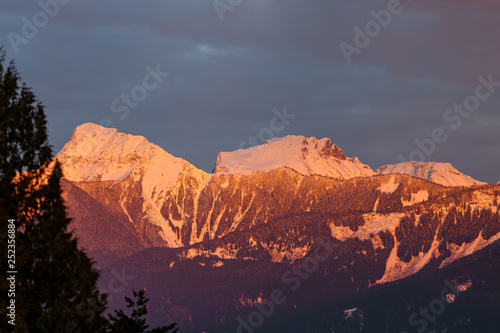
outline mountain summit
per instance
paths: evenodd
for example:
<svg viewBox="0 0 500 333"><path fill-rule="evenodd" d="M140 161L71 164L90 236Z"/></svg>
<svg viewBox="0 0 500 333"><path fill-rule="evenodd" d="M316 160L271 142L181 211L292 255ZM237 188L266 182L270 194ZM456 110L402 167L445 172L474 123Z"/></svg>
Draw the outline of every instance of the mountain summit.
<svg viewBox="0 0 500 333"><path fill-rule="evenodd" d="M397 173L409 175L447 186L469 186L486 184L460 172L448 163L422 162L411 162L382 166L375 172L367 165L361 163L357 157L348 158L341 149L328 138L319 139L311 137L289 135L281 138L274 138L261 145L229 152L220 152L217 157L213 173L217 175L245 175L261 171L269 171L285 167L293 170L305 176L317 175L340 179ZM62 164L65 178L73 182L92 181L120 181L129 177L144 177L151 190L159 184L168 187L174 185L183 170L189 169L203 178L208 177L207 173L195 167L182 158L175 157L143 137L122 133L115 129L106 128L92 123L85 123L75 129L70 140L56 156Z"/></svg>
<svg viewBox="0 0 500 333"><path fill-rule="evenodd" d="M387 313L406 308L408 294L385 289L398 284L400 280L415 281L420 275L426 287L432 277L437 282L428 291L432 300L440 287L448 268L452 269L449 279L459 276L465 287L479 292L478 304L484 303L483 271L497 283L498 267L491 268L492 260L480 253L494 249L500 240L500 195L497 186L444 186L436 184L456 185L480 183L460 173L449 164L437 163L421 164L414 162L380 168L377 175L356 158L348 158L331 140L291 136L270 140L263 145L229 153L219 153L214 175L196 168L182 158L175 157L142 137L129 135L93 124L83 124L75 130L71 139L57 155L66 178L62 180L63 195L72 221L70 227L80 244L103 271L103 281L111 281L119 271L135 277L152 292L151 320L159 324L176 320L187 332L214 331L238 331L234 318L246 316L260 307L252 308L276 285L289 285L291 292L309 271L312 280L276 311L283 311L275 319L301 316L313 303L328 311L325 316L331 317L331 305L325 303L348 296L353 299L376 284L379 290L389 290L387 300L404 294L400 304L390 307ZM346 303L341 300L337 313L341 321L345 318ZM110 304L112 309L120 307L117 293ZM347 308L367 308L356 301ZM421 305L421 286L414 292ZM377 316L378 312L366 311L364 315ZM300 332L311 331L300 326Z"/></svg>
<svg viewBox="0 0 500 333"><path fill-rule="evenodd" d="M469 176L462 173L456 169L449 163L419 162L411 161L413 162L408 162L391 165L381 166L376 172L381 175L394 173L405 174L446 186L461 186L484 185L487 183L478 181Z"/></svg>
<svg viewBox="0 0 500 333"><path fill-rule="evenodd" d="M357 157L348 158L338 146L333 144L330 139L326 138L319 140L313 137L295 136L290 135L282 138L274 138L261 145L239 150L232 152L220 152L216 160L214 174L248 174L259 171L268 171L283 167L287 167L305 175L318 175L341 179L348 179L356 177L363 177L375 175L374 171L368 166L361 163Z"/></svg>
<svg viewBox="0 0 500 333"><path fill-rule="evenodd" d="M174 224L183 217L177 213L166 213L169 206L173 204L177 210L177 203L171 203L172 198L180 198L180 206L184 207L183 197L189 195L196 197L209 179L211 175L195 167L184 159L175 157L143 137L121 133L115 129L110 129L89 122L76 128L70 140L56 156L62 166L64 178L92 193L107 193L102 197L98 197L97 201L101 203L104 211L112 211L131 223L136 229L146 221L151 223L141 236L146 245L180 247L180 235ZM79 212L84 221L84 215L92 212ZM93 238L88 234L81 237L88 239ZM107 189L112 189L112 193ZM111 206L113 201L115 206Z"/></svg>
<svg viewBox="0 0 500 333"><path fill-rule="evenodd" d="M169 164L171 172L183 160L173 156L141 136L137 136L121 133L116 129L107 128L91 123L85 123L75 129L70 140L56 156L61 162L64 167L64 177L72 181L105 181L109 180L118 181L127 177L140 166L146 163L165 166Z"/></svg>

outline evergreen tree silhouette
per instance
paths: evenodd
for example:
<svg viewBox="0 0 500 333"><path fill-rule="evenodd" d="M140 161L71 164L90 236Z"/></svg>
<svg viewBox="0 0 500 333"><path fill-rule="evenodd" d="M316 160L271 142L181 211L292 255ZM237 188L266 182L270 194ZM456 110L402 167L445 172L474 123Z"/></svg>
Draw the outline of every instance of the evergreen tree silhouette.
<svg viewBox="0 0 500 333"><path fill-rule="evenodd" d="M127 304L127 308L132 308L132 313L130 317L126 315L122 309L115 310L115 315L109 315L110 323L110 331L108 332L115 333L174 333L179 332L174 323L167 326L160 327L147 331L148 326L146 323L146 319L144 318L147 314L147 304L150 298L146 298L144 290L137 291L133 290L133 296L135 300L125 297Z"/></svg>
<svg viewBox="0 0 500 333"><path fill-rule="evenodd" d="M98 292L96 285L100 273L91 267L93 262L78 247L77 239L67 230L70 220L66 215L66 209L61 196L60 180L62 176L60 164L52 158L52 149L49 145L43 104L36 98L31 89L21 82L21 78L13 62L4 67L6 53L0 47L0 234L4 236L0 238L0 268L2 276L0 284L0 315L1 319L0 331L49 333L58 332L105 332L108 321L102 314L105 309L106 297ZM17 271L15 298L16 311L15 326L7 324L7 307L11 299L6 297L9 286L5 274L13 270ZM14 219L16 228L16 250L15 267L7 266L7 225L9 219Z"/></svg>

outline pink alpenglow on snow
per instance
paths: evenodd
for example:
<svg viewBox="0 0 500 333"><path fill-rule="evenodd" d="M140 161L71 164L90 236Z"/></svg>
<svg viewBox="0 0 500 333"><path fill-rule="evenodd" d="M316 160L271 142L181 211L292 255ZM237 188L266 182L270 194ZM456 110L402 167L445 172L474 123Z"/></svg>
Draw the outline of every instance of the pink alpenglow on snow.
<svg viewBox="0 0 500 333"><path fill-rule="evenodd" d="M411 161L413 162L408 162L391 165L382 166L376 171L379 175L397 173L404 174L420 178L439 184L446 186L464 186L483 185L487 183L478 181L467 175L460 172L449 163L421 162Z"/></svg>
<svg viewBox="0 0 500 333"><path fill-rule="evenodd" d="M341 179L348 179L356 177L363 177L375 175L374 171L368 166L361 163L357 157L351 158L346 157L342 149L332 143L330 139L326 138L319 140L313 137L309 138L290 135L282 138L275 138L268 140L265 144L231 152L220 152L215 162L214 174L250 174L254 172L267 171L283 167L287 167L305 175L318 175Z"/></svg>
<svg viewBox="0 0 500 333"><path fill-rule="evenodd" d="M107 128L91 123L85 123L75 129L70 140L56 156L64 166L64 177L72 181L120 181L141 170L158 168L161 170L151 170L158 174L170 174L175 180L183 168L187 162L181 158L175 157L156 145L149 142L146 138L122 133L115 129ZM164 181L167 179L156 179Z"/></svg>

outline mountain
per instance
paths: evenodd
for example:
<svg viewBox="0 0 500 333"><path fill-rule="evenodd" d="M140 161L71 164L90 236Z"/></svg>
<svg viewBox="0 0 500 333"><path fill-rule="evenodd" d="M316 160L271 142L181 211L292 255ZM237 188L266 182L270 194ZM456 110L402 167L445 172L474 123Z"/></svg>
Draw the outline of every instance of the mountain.
<svg viewBox="0 0 500 333"><path fill-rule="evenodd" d="M272 262L264 260L235 260L206 257L185 258L178 250L165 248L153 248L144 250L112 265L103 272L102 285L110 284L120 272L132 277L128 288L139 289L146 288L151 297L148 318L149 323L165 324L170 321L179 322L183 332L253 332L270 332L360 332L374 333L385 332L416 332L425 326L438 332L481 332L496 333L500 302L499 292L500 288L500 241L491 245L438 270L439 261L431 263L428 268L408 277L394 282L366 287L361 285L365 279L383 267L383 260L362 254L370 248L361 242L352 242L345 244L345 248L336 248L326 260L315 265L313 260L315 247L305 257L294 264ZM123 296L127 296L127 292L112 294L111 308L125 308ZM425 312L430 306L433 321L426 321ZM346 314L354 311L352 319Z"/></svg>
<svg viewBox="0 0 500 333"><path fill-rule="evenodd" d="M73 218L70 228L71 231L78 236L80 245L82 245L88 255L96 260L99 267L105 266L115 261L120 258L133 254L141 250L156 245L152 242L149 242L141 237L135 226L123 212L110 208L109 201L100 201L98 197L94 197L73 183L65 179L62 179L63 197L68 206L68 210L69 216Z"/></svg>
<svg viewBox="0 0 500 333"><path fill-rule="evenodd" d="M154 187L161 183L165 190L174 185L179 177L185 169L192 169L203 177L206 173L196 168L182 158L175 157L153 144L143 137L121 133L115 129L106 128L92 123L87 123L77 127L69 141L56 156L64 167L64 175L66 179L76 182L89 181L113 181L118 182L128 178L142 179L144 185Z"/></svg>
<svg viewBox="0 0 500 333"><path fill-rule="evenodd" d="M370 167L361 163L357 157L347 158L342 150L327 138L319 140L313 137L309 138L302 136L293 136L289 135L282 138L274 138L261 145L239 150L232 152L220 152L215 163L214 174L224 175L237 174L248 174L260 171L268 171L283 167L292 169L303 175L318 175L341 179L370 176L375 174Z"/></svg>
<svg viewBox="0 0 500 333"><path fill-rule="evenodd" d="M320 316L322 324L347 325L342 311L355 308L373 311L373 292L396 303L383 315L392 324L391 314L408 308L399 295L401 281L435 281L431 287L438 287L439 277L457 274L465 289L482 290L482 281L497 281L484 276L498 272L498 256L486 263L480 255L500 243L500 189L498 185L470 186L445 186L403 173L375 174L354 160L350 161L341 150L326 139L291 137L272 140L256 150L258 166L238 164L238 172L217 171L209 174L140 137L125 134L93 124L85 124L78 127L57 157L61 161L65 177L62 183L69 216L74 218L70 226L83 248L97 261L96 265L102 269L101 289L112 291L111 308L124 307L123 296L130 296L130 289L146 288L151 299L150 319L154 325L177 321L185 332L223 332L235 329L255 311L268 305L277 289L283 291L286 301L273 305L273 318L265 317L263 331L291 331L295 320ZM412 296L417 306L421 294L432 295L434 290L416 282L420 289ZM221 153L218 157L220 168L236 158ZM297 323L297 331L330 332L326 329L310 330ZM127 276L130 280L119 279L121 287L114 286L117 276ZM284 162L273 161L272 154ZM378 317L367 312L365 318ZM494 302L496 295L486 295ZM284 152L277 148L285 143Z"/></svg>
<svg viewBox="0 0 500 333"><path fill-rule="evenodd" d="M113 216L106 219L114 221L126 221L135 231L137 237L141 240L135 247L143 248L151 246L160 246L177 247L183 245L181 231L197 197L211 176L184 160L173 156L144 138L121 133L114 129L109 129L90 123L86 123L76 128L70 140L56 156L61 163L66 181L62 184L67 194L74 194L69 200L69 211L74 219L73 226L79 230L86 230L87 221L96 221L93 217L96 212ZM77 210L78 204L70 199L83 197L83 193L90 196L99 207L92 205L85 210ZM96 257L102 256L102 251L96 251L95 245L112 247L109 243L102 238L102 242L94 241L87 243L87 251L96 252ZM82 241L109 236L101 234L85 233L79 235ZM108 248L106 256L113 253L119 257L119 253L130 253L125 249ZM122 238L120 242L129 244L124 234L117 234L117 238ZM76 191L75 187L83 191ZM186 242L190 242L188 235Z"/></svg>
<svg viewBox="0 0 500 333"><path fill-rule="evenodd" d="M410 162L401 163L393 165L385 165L376 170L376 173L380 175L385 174L391 174L395 173L404 174L420 178L439 184L446 186L461 186L484 185L488 183L486 183L475 180L469 176L465 175L457 170L449 163L421 162L412 161Z"/></svg>
<svg viewBox="0 0 500 333"><path fill-rule="evenodd" d="M437 296L444 277L451 281L459 279L461 288L474 290L484 288L483 274L492 274L487 282L492 285L498 280L492 272L500 273L498 252L490 261L468 261L457 270L449 271L459 261L499 244L500 235L499 188L493 186L482 188L446 187L405 175L388 175L340 180L316 176L302 176L285 168L265 174L247 175L249 182L258 180L264 183L279 179L284 188L292 184L294 177L300 176L301 185L293 199L273 183L263 187L264 191L255 193L266 213L252 225L178 249L158 248L145 249L110 265L104 271L103 284L113 279L113 271L122 272L135 277L128 288L146 288L151 294L150 321L160 324L176 320L185 331L194 332L209 331L218 332L235 331L239 325L238 317L249 321L250 315L264 306L270 311L269 301L276 290L283 291L286 301L274 308L273 316L263 324L262 332L285 331L317 331L306 328L335 319L335 325L343 322L341 315L344 310L358 307L366 310L375 308L376 297L369 295L375 290L394 303L383 316L364 314L369 320L387 318L404 309L402 316L408 318L413 310L407 305L421 306L423 293L430 303ZM400 288L385 290L386 286L398 286L408 280L413 282L417 275L420 281L411 297L405 298ZM495 300L495 293L484 295L482 290L475 305ZM111 304L112 308L124 307L121 297L116 297ZM296 327L289 322L296 318L306 321ZM306 319L316 312L321 314L321 320ZM468 315L459 312L457 323ZM400 320L401 325L409 325L407 320ZM453 313L447 304L447 315ZM484 312L476 319L484 320ZM329 332L323 327L319 332ZM294 203L286 207L287 201ZM293 329L283 330L291 325Z"/></svg>

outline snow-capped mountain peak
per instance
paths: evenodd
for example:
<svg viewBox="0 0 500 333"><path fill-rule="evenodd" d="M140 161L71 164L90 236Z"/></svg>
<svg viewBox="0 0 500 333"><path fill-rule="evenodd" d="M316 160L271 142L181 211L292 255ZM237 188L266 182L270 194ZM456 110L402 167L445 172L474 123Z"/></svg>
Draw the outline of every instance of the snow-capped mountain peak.
<svg viewBox="0 0 500 333"><path fill-rule="evenodd" d="M456 169L449 163L421 162L412 161L391 165L385 165L376 170L376 173L382 175L395 173L404 174L420 178L439 184L446 186L462 186L483 185L487 183L478 181L469 176L462 173Z"/></svg>
<svg viewBox="0 0 500 333"><path fill-rule="evenodd" d="M248 174L259 171L267 171L283 167L288 167L304 175L311 175L315 174L325 176L342 179L347 179L355 177L371 176L375 174L370 167L361 163L357 157L347 158L343 151L328 138L318 139L314 137L308 138L301 136L288 135L284 137L267 140L265 144L231 152L220 152L215 163L214 174Z"/></svg>
<svg viewBox="0 0 500 333"><path fill-rule="evenodd" d="M111 180L118 181L128 177L134 169L140 165L148 162L165 165L182 164L182 159L173 156L141 136L137 136L121 133L116 129L105 128L91 123L86 123L75 128L70 140L56 156L61 162L64 167L64 177L73 181Z"/></svg>
<svg viewBox="0 0 500 333"><path fill-rule="evenodd" d="M132 216L138 212L152 221L161 230L159 234L169 246L180 246L180 233L172 229L172 224L176 221L175 217L171 218L162 214L163 205L169 200L192 193L194 197L199 194L209 180L210 175L194 166L182 158L175 157L156 145L151 143L143 137L121 133L117 130L106 128L90 123L86 123L76 128L70 140L63 148L56 157L61 163L64 177L73 182L94 182L96 183L83 185L98 188L101 181L115 181L112 187L123 188L123 192L119 197L127 195L136 199L135 205L124 200L118 202L123 214L133 223Z"/></svg>

